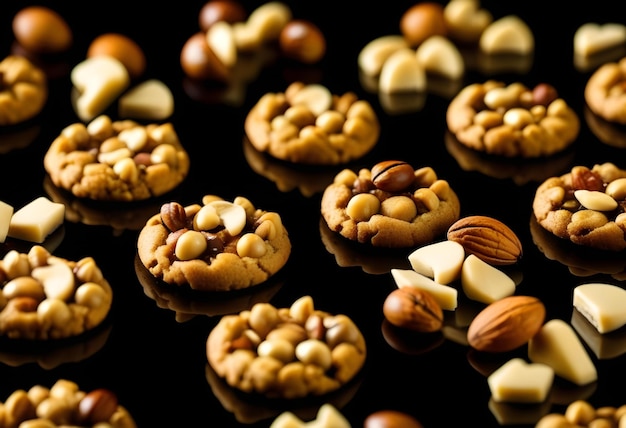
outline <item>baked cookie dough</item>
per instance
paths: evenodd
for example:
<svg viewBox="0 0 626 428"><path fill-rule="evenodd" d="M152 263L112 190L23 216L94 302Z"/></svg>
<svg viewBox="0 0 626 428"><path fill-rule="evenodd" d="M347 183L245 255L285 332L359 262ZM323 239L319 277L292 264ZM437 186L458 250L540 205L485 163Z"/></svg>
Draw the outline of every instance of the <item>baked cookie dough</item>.
<svg viewBox="0 0 626 428"><path fill-rule="evenodd" d="M457 195L446 180L440 179L432 167L424 167L414 170L410 164L395 159L378 163L371 169L364 168L356 172L349 169L344 169L336 175L333 182L324 191L321 202L321 213L329 228L335 232L350 240L370 244L375 247L406 248L418 246L431 242L446 231L460 217L460 202Z"/></svg>
<svg viewBox="0 0 626 428"><path fill-rule="evenodd" d="M70 192L76 197L101 201L115 201L128 202L145 200L163 195L178 186L187 176L190 165L189 156L179 140L172 123L142 125L131 120L113 121L106 115L101 115L86 125L80 122L69 125L54 140L44 156L44 166L54 185Z"/></svg>
<svg viewBox="0 0 626 428"><path fill-rule="evenodd" d="M489 80L483 83L474 83L463 88L449 104L446 114L448 130L463 144L474 150L492 155L513 158L530 158L545 157L564 150L574 142L580 132L580 121L576 113L558 94L555 88L543 82L531 89L518 82L507 85L496 80Z"/></svg>
<svg viewBox="0 0 626 428"><path fill-rule="evenodd" d="M268 93L262 96L249 112L244 123L245 132L251 143L258 151L265 152L278 159L298 164L321 165L338 165L360 158L370 151L378 142L380 131L380 124L375 112L369 102L357 98L356 94L349 92L342 95L334 95L325 87L319 84L305 84L301 82L296 82L289 85L284 93Z"/></svg>
<svg viewBox="0 0 626 428"><path fill-rule="evenodd" d="M213 291L226 291L247 288L264 282L274 275L286 264L291 252L291 242L279 214L258 209L246 197L238 196L231 202L214 195L205 195L201 203L183 207L178 201L163 204L159 213L151 217L139 234L137 243L138 255L143 265L157 278L174 285L188 285L192 290Z"/></svg>
<svg viewBox="0 0 626 428"><path fill-rule="evenodd" d="M207 360L212 369L232 387L247 393L254 393L269 398L293 399L324 395L336 391L354 379L364 365L366 356L366 343L361 331L348 316L341 314L334 315L314 308L312 296L302 296L288 308L277 308L269 303L257 303L249 310L236 314L223 316L208 336L206 344Z"/></svg>
<svg viewBox="0 0 626 428"><path fill-rule="evenodd" d="M48 98L47 78L44 71L22 56L10 55L0 61L0 126L18 124L32 118L41 112Z"/></svg>
<svg viewBox="0 0 626 428"><path fill-rule="evenodd" d="M584 92L584 97L588 107L594 113L607 121L624 125L626 121L626 57L625 57L616 62L609 62L602 65L593 73L587 82Z"/></svg>
<svg viewBox="0 0 626 428"><path fill-rule="evenodd" d="M108 315L111 307L113 293L111 287L92 257L86 257L77 261L71 261L52 255L43 246L35 245L26 254L11 249L0 261L0 337L11 339L42 340L62 339L78 336L101 325Z"/></svg>
<svg viewBox="0 0 626 428"><path fill-rule="evenodd" d="M532 207L535 218L542 227L556 236L570 241L576 244L600 250L619 251L626 249L626 213L624 212L626 204L626 170L619 169L614 163L595 164L591 169L585 166L574 166L571 171L560 176L549 178L540 185L535 194Z"/></svg>

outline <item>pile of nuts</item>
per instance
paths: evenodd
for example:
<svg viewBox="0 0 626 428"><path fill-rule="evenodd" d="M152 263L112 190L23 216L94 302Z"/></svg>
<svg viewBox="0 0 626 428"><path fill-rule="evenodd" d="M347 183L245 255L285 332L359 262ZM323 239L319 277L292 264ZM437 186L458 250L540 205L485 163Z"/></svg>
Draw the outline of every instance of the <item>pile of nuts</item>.
<svg viewBox="0 0 626 428"><path fill-rule="evenodd" d="M588 402L584 400L577 400L570 403L563 414L555 413L551 413L544 416L536 423L535 428L569 428L592 427L604 427L608 428L613 427L624 427L626 423L626 404L619 407L606 406L595 408Z"/></svg>

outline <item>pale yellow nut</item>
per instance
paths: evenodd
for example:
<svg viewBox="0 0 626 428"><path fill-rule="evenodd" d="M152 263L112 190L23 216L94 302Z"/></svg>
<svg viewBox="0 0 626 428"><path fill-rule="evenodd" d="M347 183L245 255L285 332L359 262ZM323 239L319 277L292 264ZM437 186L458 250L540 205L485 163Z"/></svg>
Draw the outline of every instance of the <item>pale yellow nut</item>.
<svg viewBox="0 0 626 428"><path fill-rule="evenodd" d="M242 206L226 201L213 201L207 204L215 209L220 219L220 224L222 224L231 236L236 236L244 229L247 219L245 210Z"/></svg>
<svg viewBox="0 0 626 428"><path fill-rule="evenodd" d="M349 169L344 169L337 174L334 178L333 183L339 185L343 185L351 188L358 177L355 172Z"/></svg>
<svg viewBox="0 0 626 428"><path fill-rule="evenodd" d="M380 205L380 211L382 215L408 222L411 222L417 215L417 208L414 202L409 198L405 196L393 196L384 200Z"/></svg>
<svg viewBox="0 0 626 428"><path fill-rule="evenodd" d="M314 364L321 367L325 370L331 366L332 360L332 356L331 351L325 343L315 339L308 339L296 345L295 354L298 359L305 364Z"/></svg>
<svg viewBox="0 0 626 428"><path fill-rule="evenodd" d="M356 195L351 198L346 207L346 214L356 221L368 221L372 215L379 213L381 203L379 199L374 195L367 193L362 193Z"/></svg>
<svg viewBox="0 0 626 428"><path fill-rule="evenodd" d="M175 147L170 144L163 143L155 147L150 156L151 163L154 164L164 163L172 166L176 166L178 162L177 151Z"/></svg>
<svg viewBox="0 0 626 428"><path fill-rule="evenodd" d="M37 315L40 322L44 327L63 328L71 320L72 314L68 306L64 301L57 299L46 299L39 304L37 308Z"/></svg>
<svg viewBox="0 0 626 428"><path fill-rule="evenodd" d="M129 158L123 158L116 162L113 166L113 170L120 178L120 179L129 183L136 183L139 178L139 172L135 163L133 159Z"/></svg>
<svg viewBox="0 0 626 428"><path fill-rule="evenodd" d="M66 301L74 295L75 281L75 277L72 268L64 263L56 263L46 266L38 267L32 270L31 276L41 282L47 298L55 298Z"/></svg>
<svg viewBox="0 0 626 428"><path fill-rule="evenodd" d="M289 341L285 339L275 338L269 340L265 340L260 343L257 348L258 356L275 358L284 363L287 363L293 360L295 356L295 346Z"/></svg>
<svg viewBox="0 0 626 428"><path fill-rule="evenodd" d="M148 135L145 127L139 126L131 128L120 131L117 137L120 141L124 143L131 151L136 152L142 149L146 144L148 140Z"/></svg>
<svg viewBox="0 0 626 428"><path fill-rule="evenodd" d="M619 178L610 182L605 189L605 193L611 197L616 200L626 200L626 178Z"/></svg>
<svg viewBox="0 0 626 428"><path fill-rule="evenodd" d="M300 324L304 324L304 323L314 311L314 303L312 297L308 295L299 298L293 302L289 309L289 316L293 319Z"/></svg>
<svg viewBox="0 0 626 428"><path fill-rule="evenodd" d="M206 38L208 45L222 63L227 67L232 67L236 64L238 56L237 53L237 45L232 25L225 21L218 21L210 26L206 34Z"/></svg>
<svg viewBox="0 0 626 428"><path fill-rule="evenodd" d="M238 253L240 257L249 257L258 258L263 256L267 251L266 245L264 240L258 235L254 233L246 233L238 240L236 248Z"/></svg>
<svg viewBox="0 0 626 428"><path fill-rule="evenodd" d="M1 291L5 298L10 299L17 297L31 297L38 301L45 299L45 293L41 282L36 279L29 276L19 276L5 283Z"/></svg>
<svg viewBox="0 0 626 428"><path fill-rule="evenodd" d="M310 84L295 92L290 98L290 102L293 106L302 104L306 106L315 116L319 116L324 112L330 109L332 105L332 95L328 89L324 86L319 84Z"/></svg>
<svg viewBox="0 0 626 428"><path fill-rule="evenodd" d="M585 208L598 211L611 211L617 207L617 201L610 196L603 192L597 191L592 191L583 189L579 189L574 192L575 197Z"/></svg>
<svg viewBox="0 0 626 428"><path fill-rule="evenodd" d="M191 260L200 256L207 248L207 243L206 239L202 233L197 231L185 231L179 238L176 244L175 251L176 257L181 260Z"/></svg>
<svg viewBox="0 0 626 428"><path fill-rule="evenodd" d="M378 84L379 91L386 94L390 94L412 92L421 92L425 90L426 86L426 70L423 64L421 64L413 49L407 47L396 51L389 55L381 69Z"/></svg>
<svg viewBox="0 0 626 428"><path fill-rule="evenodd" d="M98 154L98 162L110 165L113 165L117 162L123 159L132 157L132 153L130 149L126 148L119 148L119 149L107 152L102 152Z"/></svg>
<svg viewBox="0 0 626 428"><path fill-rule="evenodd" d="M492 54L501 53L530 54L534 49L534 36L531 30L525 22L515 15L509 15L492 22L481 34L479 42L480 49L486 53Z"/></svg>
<svg viewBox="0 0 626 428"><path fill-rule="evenodd" d="M465 71L465 62L458 48L446 37L439 35L435 35L428 38L419 45L416 51L416 55L419 63L428 73L440 75L449 79L458 79L462 77Z"/></svg>
<svg viewBox="0 0 626 428"><path fill-rule="evenodd" d="M358 55L358 64L363 73L369 76L378 76L390 55L399 50L410 47L407 41L402 35L393 35L381 36L367 43Z"/></svg>
<svg viewBox="0 0 626 428"><path fill-rule="evenodd" d="M503 123L507 125L511 126L516 129L520 129L534 122L533 117L529 110L522 108L513 108L507 111L506 111L503 117Z"/></svg>
<svg viewBox="0 0 626 428"><path fill-rule="evenodd" d="M205 230L207 231L215 228L220 225L220 218L217 212L213 206L209 205L204 205L196 214L193 219L193 223L194 229L199 230Z"/></svg>

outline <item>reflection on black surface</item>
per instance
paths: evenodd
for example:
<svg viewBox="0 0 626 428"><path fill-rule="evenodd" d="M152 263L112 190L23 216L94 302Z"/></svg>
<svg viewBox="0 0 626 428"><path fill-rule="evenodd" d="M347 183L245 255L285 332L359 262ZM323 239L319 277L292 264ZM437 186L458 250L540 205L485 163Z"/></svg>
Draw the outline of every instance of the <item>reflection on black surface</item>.
<svg viewBox="0 0 626 428"><path fill-rule="evenodd" d="M8 237L0 249L0 255L4 256L7 253L12 250L27 254L34 245L39 245L46 249L49 253L53 254L55 251L63 241L65 236L65 225L61 225L47 236L43 242L37 244L29 241L25 241Z"/></svg>
<svg viewBox="0 0 626 428"><path fill-rule="evenodd" d="M544 415L549 414L552 404L549 400L539 403L531 403L527 404L521 403L517 403L497 402L491 397L488 403L488 407L500 425L535 425Z"/></svg>
<svg viewBox="0 0 626 428"><path fill-rule="evenodd" d="M610 122L597 115L585 104L584 113L584 117L588 126L595 136L603 143L609 146L621 149L626 149L626 126Z"/></svg>
<svg viewBox="0 0 626 428"><path fill-rule="evenodd" d="M10 127L6 129L0 129L0 155L6 154L14 150L22 149L28 147L39 135L41 128L39 124L36 123L25 126Z"/></svg>
<svg viewBox="0 0 626 428"><path fill-rule="evenodd" d="M581 72L591 72L600 66L606 63L619 61L622 57L626 56L626 45L619 45L612 48L601 51L589 56L578 55L574 54L573 62L576 69Z"/></svg>
<svg viewBox="0 0 626 428"><path fill-rule="evenodd" d="M584 341L588 347L592 350L598 359L611 359L616 358L626 353L626 328L622 327L614 331L602 334L576 309L574 308L572 312L571 323L578 334Z"/></svg>
<svg viewBox="0 0 626 428"><path fill-rule="evenodd" d="M445 338L442 332L424 333L398 327L390 323L388 320L384 319L381 326L381 331L384 339L391 347L400 353L417 356L431 351L437 348L444 343Z"/></svg>

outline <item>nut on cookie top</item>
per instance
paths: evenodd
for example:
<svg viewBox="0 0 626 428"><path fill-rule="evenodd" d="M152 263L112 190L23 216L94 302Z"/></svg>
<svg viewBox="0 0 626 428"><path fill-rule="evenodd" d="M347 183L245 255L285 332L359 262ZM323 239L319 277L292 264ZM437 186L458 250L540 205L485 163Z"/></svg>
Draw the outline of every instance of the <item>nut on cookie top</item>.
<svg viewBox="0 0 626 428"><path fill-rule="evenodd" d="M579 134L580 121L576 113L558 93L554 86L547 83L541 83L531 88L519 82L507 84L492 79L482 83L471 84L462 89L450 103L446 113L446 120L449 131L463 144L475 150L489 154L506 157L535 158L549 156L565 149L573 143Z"/></svg>

